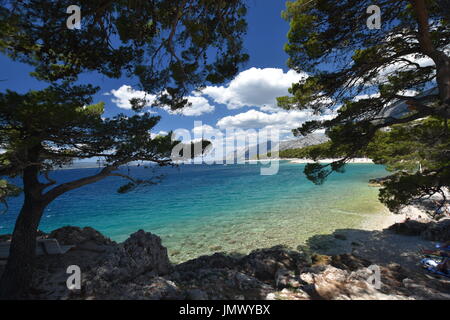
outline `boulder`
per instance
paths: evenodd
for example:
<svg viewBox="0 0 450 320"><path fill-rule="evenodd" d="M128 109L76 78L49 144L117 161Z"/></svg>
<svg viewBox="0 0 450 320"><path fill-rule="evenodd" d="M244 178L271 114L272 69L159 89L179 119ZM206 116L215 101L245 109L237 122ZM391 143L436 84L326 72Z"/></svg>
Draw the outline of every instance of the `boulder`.
<svg viewBox="0 0 450 320"><path fill-rule="evenodd" d="M336 238L336 239L344 241L348 239L347 238L344 234L334 234L334 238Z"/></svg>
<svg viewBox="0 0 450 320"><path fill-rule="evenodd" d="M338 268L346 270L354 271L361 268L365 268L371 265L371 262L367 260L354 256L356 255L348 254L339 254L341 255L336 255L331 257L331 261L330 264L335 267Z"/></svg>
<svg viewBox="0 0 450 320"><path fill-rule="evenodd" d="M300 289L291 290L286 288L285 288L278 292L272 292L266 295L265 299L268 300L309 300L312 298L306 292Z"/></svg>
<svg viewBox="0 0 450 320"><path fill-rule="evenodd" d="M166 248L161 245L161 240L158 236L139 230L122 243L121 243L110 253L106 256L99 270L103 277L111 278L113 280L119 280L132 278L145 273L152 273L155 275L163 275L168 273L171 267Z"/></svg>
<svg viewBox="0 0 450 320"><path fill-rule="evenodd" d="M210 256L201 256L197 258L188 261L180 264L175 267L177 271L181 272L185 272L197 270L201 268L224 268L228 269L235 268L238 264L238 259L230 256L223 253L216 253Z"/></svg>
<svg viewBox="0 0 450 320"><path fill-rule="evenodd" d="M376 299L448 299L448 284L418 276L396 264L380 265L381 277L381 289L374 288L369 280L373 272L367 268L372 263L353 254L329 255L312 255L292 250L282 246L256 250L245 256L229 255L222 253L197 258L174 267L170 264L166 248L162 246L159 236L139 230L122 243L117 244L91 228L64 227L53 232L48 236L56 238L63 244L75 244L76 248L63 255L57 256L41 256L36 259L36 270L33 281L34 299L190 299L194 300L215 299ZM69 291L66 286L66 266L74 264L80 266L82 273L82 283L81 290ZM442 242L448 234L449 220L444 220L438 223L432 223L421 235ZM108 248L102 252L87 250L86 246Z"/></svg>
<svg viewBox="0 0 450 320"><path fill-rule="evenodd" d="M331 260L331 256L318 254L313 254L311 258L312 260L312 264L315 265L326 265L330 264Z"/></svg>
<svg viewBox="0 0 450 320"><path fill-rule="evenodd" d="M421 233L421 237L427 240L434 241L445 242L450 241L450 219L443 219L443 220L431 224Z"/></svg>
<svg viewBox="0 0 450 320"><path fill-rule="evenodd" d="M445 292L439 291L434 288L427 286L422 283L416 283L418 282L408 278L406 278L402 281L404 286L410 291L411 295L414 299L423 300L423 299L432 300L450 300L450 291Z"/></svg>
<svg viewBox="0 0 450 320"><path fill-rule="evenodd" d="M317 299L336 300L380 300L407 299L407 297L394 294L386 294L378 290L367 282L372 272L365 268L353 272L349 272L329 265L321 265L310 268L309 272L301 275L301 279L309 285L303 287L308 294L313 298Z"/></svg>
<svg viewBox="0 0 450 320"><path fill-rule="evenodd" d="M278 270L275 276L275 284L276 288L280 289L287 288L296 288L300 287L300 283L298 277L296 276L294 271L290 271L286 269L283 268Z"/></svg>
<svg viewBox="0 0 450 320"><path fill-rule="evenodd" d="M86 227L82 228L71 226L67 226L55 230L50 233L47 237L57 239L60 244L65 245L74 245L78 246L90 242L94 243L98 245L110 245L115 243L106 237L96 230L90 227Z"/></svg>
<svg viewBox="0 0 450 320"><path fill-rule="evenodd" d="M247 256L244 257L239 261L243 271L263 281L267 281L268 280L273 281L277 272L279 269L294 270L298 270L308 264L304 255L299 252L286 249L282 246L277 246L267 249L259 249L252 252Z"/></svg>
<svg viewBox="0 0 450 320"><path fill-rule="evenodd" d="M142 230L139 230L128 238L124 243L120 245L119 255L126 258L133 265L134 273L138 274L151 271L156 273L159 275L163 275L168 273L171 267L166 248L162 246L160 237Z"/></svg>
<svg viewBox="0 0 450 320"><path fill-rule="evenodd" d="M131 282L138 277L145 274L145 279L150 279L156 276L163 275L169 273L171 266L167 253L167 249L161 245L161 239L157 236L140 230L133 234L125 241L114 247L112 251L105 254L102 260L96 268L86 276L85 286L87 295L101 296L108 295L114 290L118 284Z"/></svg>
<svg viewBox="0 0 450 320"><path fill-rule="evenodd" d="M406 220L405 222L397 223L394 224L387 229L397 234L409 236L418 236L428 228L429 224L416 221L417 220Z"/></svg>
<svg viewBox="0 0 450 320"><path fill-rule="evenodd" d="M261 285L264 286L264 284L257 279L240 272L236 272L234 275L234 280L237 288L241 290L247 290L260 287Z"/></svg>

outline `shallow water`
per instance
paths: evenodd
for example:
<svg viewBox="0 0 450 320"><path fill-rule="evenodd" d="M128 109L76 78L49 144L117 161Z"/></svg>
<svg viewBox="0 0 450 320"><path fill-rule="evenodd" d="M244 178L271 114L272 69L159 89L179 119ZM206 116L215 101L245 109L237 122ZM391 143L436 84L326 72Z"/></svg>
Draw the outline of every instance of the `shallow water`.
<svg viewBox="0 0 450 320"><path fill-rule="evenodd" d="M348 164L345 174L333 174L324 185L317 186L306 180L303 171L304 165L281 162L279 173L272 176L261 176L259 164L235 165L185 165L178 168L161 168L154 171L131 166L130 171L134 176L145 177L154 174L165 174L161 183L150 187L143 188L125 195L116 194L115 190L125 182L119 178L113 177L68 193L58 199L47 208L39 228L46 232L65 225L90 226L117 241L122 241L139 228L160 235L164 245L168 247L171 259L177 263L200 255L221 251L245 253L256 248L268 247L278 244L284 244L295 248L313 235L329 233L338 228L358 228L368 219L386 210L377 200L378 189L368 186L368 179L387 174L383 167L371 164ZM10 211L5 215L0 216L0 233L10 233L21 203L21 198L10 200ZM53 172L53 177L61 182L95 173L99 169L72 169Z"/></svg>

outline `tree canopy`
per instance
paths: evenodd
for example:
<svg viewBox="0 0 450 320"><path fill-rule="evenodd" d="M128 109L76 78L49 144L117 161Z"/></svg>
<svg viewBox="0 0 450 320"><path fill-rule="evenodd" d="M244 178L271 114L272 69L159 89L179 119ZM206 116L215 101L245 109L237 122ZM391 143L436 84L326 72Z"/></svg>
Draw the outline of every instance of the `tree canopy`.
<svg viewBox="0 0 450 320"><path fill-rule="evenodd" d="M20 194L21 190L16 186L8 182L7 180L1 179L0 182L0 202L4 207L4 209L0 210L0 214L6 212L8 208L7 200L10 197L18 196Z"/></svg>
<svg viewBox="0 0 450 320"><path fill-rule="evenodd" d="M105 169L102 176L113 175L113 171L123 165L133 161L142 160L152 161L162 164L169 163L172 149L177 142L173 142L170 135L153 137L151 131L160 119L147 113L130 117L121 114L111 118L101 118L105 108L103 103L91 104L91 94L94 89L90 86L52 86L40 91L31 91L25 94L20 94L13 92L0 93L0 124L1 146L5 151L0 156L0 175L14 177L23 174L26 168L33 167L46 176L48 181L41 188L47 188L56 183L49 178L48 173L55 168L70 164L76 159L100 158L104 160ZM68 190L66 185L61 187L59 191L53 190L47 195L53 198Z"/></svg>
<svg viewBox="0 0 450 320"><path fill-rule="evenodd" d="M433 191L441 191L450 185L450 158L448 122L450 115L450 67L449 48L450 30L448 10L448 1L418 0L406 1L312 0L298 0L287 4L287 8L283 15L291 24L285 49L289 56L288 66L299 72L307 72L310 77L293 85L290 90L291 96L278 98L280 107L288 109L312 109L318 114L331 110L337 114L333 119L325 121L310 121L293 131L295 135L302 135L324 128L331 141L329 148L342 151L345 156L339 161L328 165L311 164L306 166L305 172L309 179L320 184L334 171L341 171L346 162L371 144L376 162L385 164L394 171L395 178L380 192L380 199L394 210L416 198L427 195ZM366 22L369 16L366 9L372 5L378 5L381 10L381 29L369 29ZM399 170L420 158L424 170L400 174ZM374 151L374 142L379 149ZM391 127L396 128L387 134ZM414 149L423 147L422 151Z"/></svg>
<svg viewBox="0 0 450 320"><path fill-rule="evenodd" d="M191 90L199 88L207 83L220 83L236 74L240 64L248 60L248 55L243 52L242 37L246 30L246 7L242 0L117 0L81 0L76 2L81 9L81 30L71 30L65 25L68 18L67 9L74 2L69 0L54 1L40 0L0 0L0 49L13 59L31 64L35 67L34 76L39 79L52 82L59 80L76 80L79 74L86 71L95 71L113 78L117 78L124 74L130 77L138 77L141 90L159 96L154 105L166 104L175 109L183 107L188 103L185 97ZM134 105L139 106L138 100Z"/></svg>

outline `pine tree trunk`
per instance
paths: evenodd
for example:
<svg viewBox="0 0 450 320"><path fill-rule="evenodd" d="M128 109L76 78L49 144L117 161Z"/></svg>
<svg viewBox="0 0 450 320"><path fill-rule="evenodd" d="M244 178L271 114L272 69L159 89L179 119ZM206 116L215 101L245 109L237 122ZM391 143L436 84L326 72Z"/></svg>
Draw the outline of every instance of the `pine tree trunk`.
<svg viewBox="0 0 450 320"><path fill-rule="evenodd" d="M24 169L23 178L23 184L24 200L23 205L16 222L12 237L8 261L0 280L0 300L5 299L16 299L25 298L31 283L33 272L37 231L42 214L47 204L42 198L41 191L41 185L38 179L39 169L35 166L31 166Z"/></svg>
<svg viewBox="0 0 450 320"><path fill-rule="evenodd" d="M37 230L44 207L42 204L32 199L26 199L17 219L11 242L10 252L6 267L0 281L0 299L17 299L24 298L29 288L32 278L36 245Z"/></svg>

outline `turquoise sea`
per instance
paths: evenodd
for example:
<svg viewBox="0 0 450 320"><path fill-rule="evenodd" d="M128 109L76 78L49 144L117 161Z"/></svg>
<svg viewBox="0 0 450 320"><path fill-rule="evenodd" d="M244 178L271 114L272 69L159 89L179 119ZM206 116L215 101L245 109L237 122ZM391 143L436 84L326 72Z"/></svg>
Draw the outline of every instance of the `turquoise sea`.
<svg viewBox="0 0 450 320"><path fill-rule="evenodd" d="M67 225L90 226L117 241L123 241L132 233L140 229L160 235L172 259L177 262L218 251L246 253L254 249L284 244L295 248L313 235L329 233L338 228L356 228L372 217L387 210L377 201L378 188L368 187L368 179L385 175L384 167L371 164L347 164L346 174L333 174L324 185L317 186L308 181L303 174L304 165L281 161L278 174L270 176L260 175L260 165L255 163L242 165L185 165L152 169L131 166L128 170L136 177L164 174L161 183L122 195L115 191L125 180L113 177L65 194L49 206L45 212L40 227L44 232ZM0 216L0 234L11 233L22 198L11 199L8 213ZM59 183L96 173L99 168L86 169L72 169L55 171L52 175Z"/></svg>

